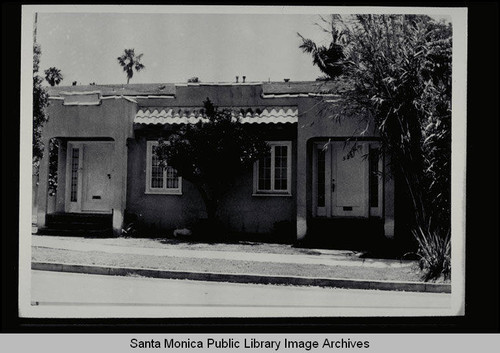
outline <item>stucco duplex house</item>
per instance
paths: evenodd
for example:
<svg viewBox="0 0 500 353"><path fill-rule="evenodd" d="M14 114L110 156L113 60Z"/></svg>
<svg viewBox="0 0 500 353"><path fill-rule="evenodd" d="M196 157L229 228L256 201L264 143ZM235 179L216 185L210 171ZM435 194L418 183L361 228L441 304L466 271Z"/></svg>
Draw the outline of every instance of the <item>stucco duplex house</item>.
<svg viewBox="0 0 500 353"><path fill-rule="evenodd" d="M351 118L338 121L331 117L339 91L345 88L343 83L304 82L145 84L49 87L50 104L48 108L49 120L43 130L44 157L40 164L37 197L37 220L40 231L64 226L64 216L102 217L116 236L122 232L125 214L133 214L144 223L167 231L190 226L206 216L203 201L194 186L177 175L174 168L160 168L153 152L159 137L166 136L180 124L194 123L202 118L203 101L208 97L217 107L231 109L249 129L257 129L271 146L269 157L255 163L254 168L241 178L223 201L219 210L220 217L227 227L236 232L268 235L271 240L278 224L288 224L295 239L312 236L320 228L322 237L337 237L340 229L346 230L364 223L368 229L390 238L394 236L394 180L387 172L388 159L379 153L379 140L370 124L361 128L359 119ZM49 153L47 149L52 138L59 146L57 192L52 201L48 193ZM355 142L356 153L350 153ZM75 223L75 218L66 218Z"/></svg>

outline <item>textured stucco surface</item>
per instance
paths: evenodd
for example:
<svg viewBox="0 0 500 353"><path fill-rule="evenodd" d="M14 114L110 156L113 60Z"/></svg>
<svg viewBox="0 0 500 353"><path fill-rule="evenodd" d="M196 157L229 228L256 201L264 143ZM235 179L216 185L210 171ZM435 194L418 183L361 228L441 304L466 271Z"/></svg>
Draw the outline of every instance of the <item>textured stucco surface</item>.
<svg viewBox="0 0 500 353"><path fill-rule="evenodd" d="M128 141L129 157L127 203L127 211L133 213L148 225L170 231L177 228L191 227L201 218L206 218L205 206L197 189L189 181L182 180L182 195L158 195L145 193L146 187L146 141L155 137L144 137ZM292 196L252 196L253 190L253 171L249 170L245 175L241 176L228 192L220 203L219 212L221 221L232 231L254 233L272 233L277 222L295 222L295 173L296 169L295 158L296 151L293 143L292 150Z"/></svg>
<svg viewBox="0 0 500 353"><path fill-rule="evenodd" d="M320 140L337 139L341 140L362 134L363 139L376 139L372 124L355 117L336 120L333 115L339 110L334 105L326 108L322 97L297 96L297 93L317 92L325 88L317 83L298 82L294 83L277 83L230 85L126 85L60 87L52 93L56 96L62 91L74 91L78 94L88 91L101 90L101 94L108 95L99 105L87 106L64 106L62 100L52 100L48 110L50 118L44 129L43 141L56 137L63 141L76 140L114 140L114 153L113 160L115 173L112 186L114 197L112 208L122 215L127 212L135 214L149 225L168 230L187 227L206 217L205 207L195 187L184 179L182 195L164 195L146 194L146 141L168 135L170 126L146 126L132 123L137 110L144 108L152 109L173 107L202 108L204 100L208 98L218 107L256 108L263 109L267 107L293 107L298 110L298 124L275 124L252 126L268 141L292 141L292 159L291 196L253 196L253 178L252 171L241 177L228 193L220 206L220 218L229 228L237 232L260 233L272 233L277 223L288 222L296 229L299 239L307 234L309 221L312 216L312 143ZM394 227L394 185L389 177L385 189L384 215L388 220L386 230ZM46 192L47 182L42 180L38 199L40 226L42 226L47 202ZM41 165L41 177L46 179L48 163L44 161ZM64 210L63 198L58 194L57 210ZM278 94L279 98L263 98L266 93ZM132 101L120 95L135 95ZM156 94L157 98L144 98ZM64 192L64 187L61 183L60 192ZM120 219L115 222L118 229Z"/></svg>

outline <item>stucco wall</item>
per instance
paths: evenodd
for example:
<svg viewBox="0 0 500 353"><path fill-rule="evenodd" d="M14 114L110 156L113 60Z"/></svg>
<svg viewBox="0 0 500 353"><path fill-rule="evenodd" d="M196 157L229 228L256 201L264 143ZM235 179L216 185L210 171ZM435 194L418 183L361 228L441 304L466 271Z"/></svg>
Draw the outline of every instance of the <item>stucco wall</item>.
<svg viewBox="0 0 500 353"><path fill-rule="evenodd" d="M286 126L254 125L247 128L257 129L264 139L271 141L292 141L292 196L253 196L253 171L249 170L247 174L242 176L221 202L218 211L220 219L233 231L248 233L273 233L276 223L285 222L295 224L296 220L296 145L297 124L287 124ZM183 179L183 195L157 195L145 194L146 182L146 139L155 139L166 132L163 126L136 127L134 139L129 140L128 147L129 157L127 203L127 211L135 214L147 223L168 230L190 226L206 216L205 206L198 192L192 184ZM261 85L238 85L234 86L216 85L191 85L176 87L175 99L138 99L138 105L144 107L202 107L207 97L218 107L247 107L296 106L296 100L287 98L275 99L265 99L261 97L262 89Z"/></svg>
<svg viewBox="0 0 500 353"><path fill-rule="evenodd" d="M297 99L281 98L266 99L261 97L262 89L261 85L198 85L191 85L189 86L177 86L176 89L175 99L165 98L167 99L137 99L139 106L150 107L174 106L179 107L202 107L204 102L208 97L214 105L221 107L255 107L289 105L297 105Z"/></svg>
<svg viewBox="0 0 500 353"><path fill-rule="evenodd" d="M203 202L196 189L189 183L184 180L182 185L183 195L166 195L146 194L146 162L147 147L146 138L140 138L138 139L129 139L128 143L128 166L127 199L127 212L133 213L138 216L140 220L144 221L147 225L169 230L184 227L198 217L203 217Z"/></svg>
<svg viewBox="0 0 500 353"><path fill-rule="evenodd" d="M339 109L333 104L327 108L320 98L298 99L298 109L300 113L297 136L297 163L298 167L297 172L297 239L303 239L307 233L309 220L312 216L312 145L313 141L343 140L354 137L369 140L378 139L372 120L359 117L342 117L339 121L334 115ZM391 237L394 232L394 182L390 176L386 174L384 189L384 212L386 236ZM389 170L386 165L385 170Z"/></svg>
<svg viewBox="0 0 500 353"><path fill-rule="evenodd" d="M182 186L182 195L166 195L146 194L146 152L147 140L156 139L150 135L137 137L128 141L128 162L127 211L136 215L148 225L170 231L176 228L190 227L195 224L199 219L206 218L205 206L196 188L189 182L183 179ZM239 178L231 190L229 190L220 204L219 213L221 221L232 231L247 233L272 233L277 222L289 222L295 225L296 203L295 193L296 185L295 177L296 171L296 157L295 126L290 126L272 134L264 133L263 137L269 140L285 140L292 141L292 196L252 196L253 190L253 171L249 170L246 174Z"/></svg>
<svg viewBox="0 0 500 353"><path fill-rule="evenodd" d="M45 226L45 214L52 212L48 207L47 197L48 179L48 143L51 138L58 138L62 145L71 140L88 141L102 140L113 141L111 192L112 197L110 208L113 215L113 229L116 235L120 235L126 199L126 174L127 158L126 141L133 133L133 119L137 109L136 104L120 98L112 99L103 99L99 105L64 105L62 100L51 99L50 104L47 110L49 118L43 129L42 141L45 146L44 156L40 164L40 183L38 191L38 224L41 229ZM56 209L60 211L65 209L64 200L64 176L64 166L65 158L61 155L59 159L60 175L57 196L58 203ZM64 153L64 147L60 150Z"/></svg>
<svg viewBox="0 0 500 353"><path fill-rule="evenodd" d="M133 119L137 110L136 104L123 99L106 99L101 101L101 105L89 106L64 106L62 100L50 100L50 104L47 110L49 116L49 120L44 127L44 138L60 137L77 138L81 138L112 137L115 141L120 140L124 141L133 134Z"/></svg>
<svg viewBox="0 0 500 353"><path fill-rule="evenodd" d="M297 106L299 115L298 124L274 125L251 125L259 131L265 139L271 141L292 141L292 174L291 186L292 196L253 196L253 171L242 177L221 203L219 213L222 221L234 231L253 233L271 233L278 222L290 222L297 225L297 235L299 239L307 233L307 222L311 215L312 193L312 168L311 147L314 140L343 139L358 135L364 130L363 138L372 139L376 137L372 126L358 118L344 118L339 122L332 117L335 107L326 110L321 98L302 97L262 98L262 87L258 85L214 86L204 85L176 86L175 98L137 98L137 104L121 98L104 99L98 106L64 106L62 100L52 100L48 110L50 118L44 129L43 141L53 137L61 137L65 139L113 139L115 148L114 168L121 171L116 179L114 209L134 213L148 224L167 230L190 226L206 216L204 204L197 190L187 181L183 180L182 195L161 195L145 194L146 182L146 141L168 133L169 126L160 125L146 126L133 125L133 120L137 110L143 107L201 107L208 96L217 107L252 107ZM394 220L393 198L394 186L388 183L385 189L385 215Z"/></svg>
<svg viewBox="0 0 500 353"><path fill-rule="evenodd" d="M226 224L230 225L232 229L243 232L256 233L270 233L276 230L279 223L290 222L293 227L296 222L296 182L297 166L296 159L297 155L296 124L288 125L279 130L268 126L260 126L255 128L262 130L262 137L268 141L291 141L292 145L291 190L291 196L252 196L253 188L253 175L251 171L245 176L239 179L237 184L233 190L228 193L221 208L221 214L223 214Z"/></svg>

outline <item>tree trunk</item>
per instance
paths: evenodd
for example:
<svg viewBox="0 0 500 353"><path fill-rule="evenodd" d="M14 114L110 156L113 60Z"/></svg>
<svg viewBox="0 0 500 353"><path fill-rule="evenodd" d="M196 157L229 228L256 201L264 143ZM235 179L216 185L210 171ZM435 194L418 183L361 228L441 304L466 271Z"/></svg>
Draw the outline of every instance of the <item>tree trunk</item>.
<svg viewBox="0 0 500 353"><path fill-rule="evenodd" d="M218 199L209 191L207 189L204 185L200 185L196 184L196 186L201 195L204 202L208 220L211 224L215 224L217 221L217 217Z"/></svg>
<svg viewBox="0 0 500 353"><path fill-rule="evenodd" d="M199 223L197 236L201 236L201 238L212 241L219 239L224 236L224 232L217 216L217 212L219 200L208 190L204 187L200 185L196 185L201 195L204 202L207 215L207 219L205 220L201 219Z"/></svg>
<svg viewBox="0 0 500 353"><path fill-rule="evenodd" d="M212 224L216 222L217 218L217 200L212 200L208 199L210 200L205 201L205 205L207 213L208 219Z"/></svg>

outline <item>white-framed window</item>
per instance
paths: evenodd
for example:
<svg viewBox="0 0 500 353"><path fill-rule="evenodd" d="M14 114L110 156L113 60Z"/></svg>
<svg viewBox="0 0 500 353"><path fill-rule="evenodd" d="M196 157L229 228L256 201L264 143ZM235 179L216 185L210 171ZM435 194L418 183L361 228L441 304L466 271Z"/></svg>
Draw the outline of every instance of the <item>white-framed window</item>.
<svg viewBox="0 0 500 353"><path fill-rule="evenodd" d="M158 141L147 141L146 180L146 194L161 194L182 195L182 178L177 175L177 171L169 165L165 168L160 165L159 161L154 152L158 145Z"/></svg>
<svg viewBox="0 0 500 353"><path fill-rule="evenodd" d="M291 196L291 151L292 145L291 141L269 141L267 142L270 147L269 153L254 164L254 196L268 195L283 196Z"/></svg>

